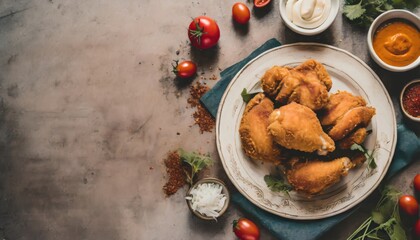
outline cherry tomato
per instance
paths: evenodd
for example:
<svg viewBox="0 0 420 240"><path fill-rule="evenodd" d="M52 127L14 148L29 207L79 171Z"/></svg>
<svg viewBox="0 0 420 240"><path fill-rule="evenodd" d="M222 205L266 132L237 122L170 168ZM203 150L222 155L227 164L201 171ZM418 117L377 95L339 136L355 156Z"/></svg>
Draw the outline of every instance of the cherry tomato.
<svg viewBox="0 0 420 240"><path fill-rule="evenodd" d="M414 239L420 239L420 219L418 219L415 224L414 227L414 235L416 238Z"/></svg>
<svg viewBox="0 0 420 240"><path fill-rule="evenodd" d="M258 8L266 6L271 1L269 0L254 0L254 6Z"/></svg>
<svg viewBox="0 0 420 240"><path fill-rule="evenodd" d="M416 218L419 211L419 206L417 201L413 196L409 195L404 195L399 198L399 206L402 211L409 216L416 216Z"/></svg>
<svg viewBox="0 0 420 240"><path fill-rule="evenodd" d="M233 224L233 230L236 236L241 240L258 240L260 236L260 232L258 227L251 220L244 218L238 218L240 219L234 221Z"/></svg>
<svg viewBox="0 0 420 240"><path fill-rule="evenodd" d="M193 77L196 73L197 69L197 67L195 63L191 61L183 61L180 63L177 62L179 61L175 61L175 65L173 65L173 71L176 75L177 77L182 78L189 78Z"/></svg>
<svg viewBox="0 0 420 240"><path fill-rule="evenodd" d="M414 188L417 193L420 193L420 174L417 174L414 178L413 182Z"/></svg>
<svg viewBox="0 0 420 240"><path fill-rule="evenodd" d="M218 26L216 22L212 18L205 16L199 16L194 19L190 24L188 30L188 36L191 42L191 44L199 49L207 49L216 45L220 37L220 31Z"/></svg>
<svg viewBox="0 0 420 240"><path fill-rule="evenodd" d="M241 24L245 24L249 21L250 17L250 11L248 7L243 3L238 2L234 4L232 8L232 14L233 18L237 23Z"/></svg>

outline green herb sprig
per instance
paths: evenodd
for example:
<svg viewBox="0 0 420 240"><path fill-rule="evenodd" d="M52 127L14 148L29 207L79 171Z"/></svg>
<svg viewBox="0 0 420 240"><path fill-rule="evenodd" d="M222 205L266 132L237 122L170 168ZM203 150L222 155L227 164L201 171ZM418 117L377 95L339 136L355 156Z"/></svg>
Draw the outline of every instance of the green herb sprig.
<svg viewBox="0 0 420 240"><path fill-rule="evenodd" d="M368 27L372 23L374 19L382 13L389 10L397 8L414 9L420 5L420 0L346 0L343 9L343 14L353 23L357 25L362 26Z"/></svg>
<svg viewBox="0 0 420 240"><path fill-rule="evenodd" d="M385 239L389 238L391 240L403 240L407 239L399 213L398 200L402 193L391 187L387 185L384 189L381 194L381 198L372 212L370 217L363 222L358 229L356 229L354 233L347 238L347 240L354 240L375 239Z"/></svg>
<svg viewBox="0 0 420 240"><path fill-rule="evenodd" d="M365 156L368 162L368 168L371 170L375 169L377 166L374 156L373 156L376 149L373 150L369 152L365 147L359 144L355 143L353 144L352 144L350 149L362 152Z"/></svg>
<svg viewBox="0 0 420 240"><path fill-rule="evenodd" d="M265 175L264 178L264 180L270 190L274 192L282 192L288 195L289 197L289 191L293 190L293 188L292 186L285 182L285 180L279 177L275 177L271 175Z"/></svg>
<svg viewBox="0 0 420 240"><path fill-rule="evenodd" d="M180 155L181 161L185 162L186 164L190 165L191 169L191 172L186 172L187 179L188 183L192 186L195 175L200 171L205 168L212 165L213 161L208 154L206 155L202 155L195 152L187 152L183 149L179 149L178 151Z"/></svg>
<svg viewBox="0 0 420 240"><path fill-rule="evenodd" d="M252 98L258 94L259 93L248 93L246 88L243 88L242 92L241 93L242 98L245 103L248 103Z"/></svg>

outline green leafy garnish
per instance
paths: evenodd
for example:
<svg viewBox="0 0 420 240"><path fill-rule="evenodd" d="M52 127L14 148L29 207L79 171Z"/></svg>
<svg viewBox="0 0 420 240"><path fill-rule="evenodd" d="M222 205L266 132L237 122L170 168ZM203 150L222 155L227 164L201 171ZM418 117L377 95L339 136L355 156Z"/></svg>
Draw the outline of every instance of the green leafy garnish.
<svg viewBox="0 0 420 240"><path fill-rule="evenodd" d="M377 16L384 12L395 8L399 8L414 9L420 5L420 0L346 0L343 9L343 14L353 23L357 25L364 26L369 26Z"/></svg>
<svg viewBox="0 0 420 240"><path fill-rule="evenodd" d="M375 150L374 150L370 152L363 146L359 144L355 143L353 144L352 144L350 149L362 152L365 156L368 162L368 168L371 170L376 168L377 166L373 155L374 155Z"/></svg>
<svg viewBox="0 0 420 240"><path fill-rule="evenodd" d="M346 240L362 240L367 238L370 239L384 239L388 238L392 240L402 240L407 239L399 213L398 200L402 193L393 188L388 186L382 191L381 198L372 212L371 216L363 222L359 228L350 236Z"/></svg>
<svg viewBox="0 0 420 240"><path fill-rule="evenodd" d="M246 88L243 88L242 92L241 93L242 98L245 103L248 103L252 98L258 94L259 93L248 93Z"/></svg>
<svg viewBox="0 0 420 240"><path fill-rule="evenodd" d="M366 11L366 9L362 8L361 4L362 2L361 0L358 4L350 5L345 5L343 8L343 12L348 19L353 20L358 18L362 16Z"/></svg>
<svg viewBox="0 0 420 240"><path fill-rule="evenodd" d="M270 175L265 175L264 178L264 180L270 190L274 192L282 192L287 194L288 196L290 191L293 189L292 186L291 186L284 181L284 179Z"/></svg>
<svg viewBox="0 0 420 240"><path fill-rule="evenodd" d="M194 177L198 172L207 167L212 165L213 164L213 160L211 159L209 155L203 155L193 152L187 152L182 149L179 149L179 152L181 160L191 166L191 173L186 172L187 180L191 186L193 185L193 181Z"/></svg>

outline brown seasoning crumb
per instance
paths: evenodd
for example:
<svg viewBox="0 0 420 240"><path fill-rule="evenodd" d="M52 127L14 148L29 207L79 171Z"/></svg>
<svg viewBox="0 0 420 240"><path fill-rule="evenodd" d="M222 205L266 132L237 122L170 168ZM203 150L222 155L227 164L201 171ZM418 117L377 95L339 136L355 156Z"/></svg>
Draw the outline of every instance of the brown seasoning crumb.
<svg viewBox="0 0 420 240"><path fill-rule="evenodd" d="M164 160L166 168L166 172L169 177L167 183L163 186L163 190L166 195L166 196L170 196L174 194L175 193L186 184L187 184L186 179L184 168L182 165L180 156L177 151L171 151L173 152L169 152L167 158Z"/></svg>
<svg viewBox="0 0 420 240"><path fill-rule="evenodd" d="M189 103L191 107L195 107L197 108L193 115L195 122L199 127L200 129L200 133L207 132L212 132L213 129L215 125L215 121L211 114L205 108L200 102L199 100L209 89L210 88L204 85L203 85L199 82L195 83L197 84L191 86L190 89L190 95L191 95L188 99L188 103Z"/></svg>

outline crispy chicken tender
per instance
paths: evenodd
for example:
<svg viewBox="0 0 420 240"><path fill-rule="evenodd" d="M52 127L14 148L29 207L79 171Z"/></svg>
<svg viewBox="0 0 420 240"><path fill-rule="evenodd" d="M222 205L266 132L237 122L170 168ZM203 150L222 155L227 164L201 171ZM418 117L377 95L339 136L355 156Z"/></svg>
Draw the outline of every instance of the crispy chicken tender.
<svg viewBox="0 0 420 240"><path fill-rule="evenodd" d="M360 96L355 96L348 92L344 91L340 91L331 95L327 104L322 111L320 119L322 125L330 128L328 135L335 141L341 140L338 146L342 149L348 149L354 143L362 144L368 134L365 128L370 122L372 117L374 116L376 112L374 108L366 106L366 101Z"/></svg>
<svg viewBox="0 0 420 240"><path fill-rule="evenodd" d="M331 161L323 161L314 159L309 161L296 161L291 165L290 169L286 171L286 175L289 182L295 190L311 195L317 194L321 192L330 186L340 181L341 177L347 175L349 170L355 166L350 159L346 157L341 157L343 158L338 158Z"/></svg>
<svg viewBox="0 0 420 240"><path fill-rule="evenodd" d="M281 159L281 148L275 142L274 144L272 136L268 132L267 128L269 123L268 119L274 108L273 102L262 93L260 93L253 97L246 106L244 113L241 120L239 131L243 149L247 155L253 159L263 161L272 162L276 164L280 163Z"/></svg>
<svg viewBox="0 0 420 240"><path fill-rule="evenodd" d="M338 119L343 116L346 112L355 107L366 106L366 101L360 96L355 96L345 91L339 91L339 92L331 95L328 103L323 110L324 114L320 119L322 125L335 125Z"/></svg>
<svg viewBox="0 0 420 240"><path fill-rule="evenodd" d="M316 151L320 155L324 155L335 150L335 146L334 141L323 131L319 121L317 118L315 113L308 107L293 102L273 111L270 115L268 129L270 134L272 135L275 142L288 149L292 149L307 152L312 152Z"/></svg>
<svg viewBox="0 0 420 240"><path fill-rule="evenodd" d="M306 106L313 110L319 110L328 103L328 92L332 85L332 81L323 65L316 61L311 59L294 68L275 66L268 70L261 79L261 84L264 91L269 96L282 104L286 104L292 102L296 102Z"/></svg>
<svg viewBox="0 0 420 240"><path fill-rule="evenodd" d="M375 114L375 109L371 107L357 107L351 109L344 114L328 133L331 138L336 141L344 138L355 129L360 126L367 126L372 118Z"/></svg>
<svg viewBox="0 0 420 240"><path fill-rule="evenodd" d="M344 138L338 142L338 145L340 149L350 149L351 147L354 143L361 144L363 143L367 135L367 129L363 127L357 129Z"/></svg>

